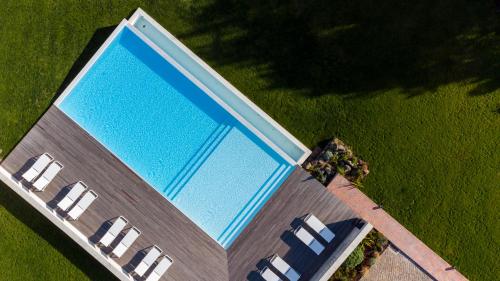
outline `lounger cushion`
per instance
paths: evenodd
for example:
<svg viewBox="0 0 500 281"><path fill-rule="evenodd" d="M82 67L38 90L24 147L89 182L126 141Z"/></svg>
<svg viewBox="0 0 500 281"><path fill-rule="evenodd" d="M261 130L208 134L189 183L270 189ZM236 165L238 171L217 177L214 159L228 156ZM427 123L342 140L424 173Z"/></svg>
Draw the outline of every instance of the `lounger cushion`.
<svg viewBox="0 0 500 281"><path fill-rule="evenodd" d="M266 267L261 271L261 275L264 280L269 281L283 281L270 269Z"/></svg>
<svg viewBox="0 0 500 281"><path fill-rule="evenodd" d="M330 229L328 229L326 225L320 220L315 216L313 214L309 214L304 221L305 221L308 226L315 231L324 239L329 243L330 242L334 239L335 235Z"/></svg>
<svg viewBox="0 0 500 281"><path fill-rule="evenodd" d="M39 157L33 164L22 176L26 181L30 182L34 180L47 166L53 159L54 158L47 153L45 153Z"/></svg>
<svg viewBox="0 0 500 281"><path fill-rule="evenodd" d="M149 269L162 252L160 248L156 246L152 247L149 251L139 264L134 270L137 275L139 276L143 276L145 272Z"/></svg>
<svg viewBox="0 0 500 281"><path fill-rule="evenodd" d="M305 244L318 255L323 251L325 247L317 240L305 229L301 226L294 232L294 233L298 239L302 241Z"/></svg>

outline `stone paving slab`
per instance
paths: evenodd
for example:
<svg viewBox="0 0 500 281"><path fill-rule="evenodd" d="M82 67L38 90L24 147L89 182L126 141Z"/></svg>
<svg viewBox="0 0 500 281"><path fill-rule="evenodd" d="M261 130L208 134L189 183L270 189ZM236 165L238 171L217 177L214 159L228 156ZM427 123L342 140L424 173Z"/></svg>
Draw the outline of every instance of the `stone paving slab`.
<svg viewBox="0 0 500 281"><path fill-rule="evenodd" d="M366 275L361 278L361 281L402 281L400 280L409 281L430 281L434 280L430 277L417 266L403 254L399 252L390 245L377 260L376 264L372 266Z"/></svg>

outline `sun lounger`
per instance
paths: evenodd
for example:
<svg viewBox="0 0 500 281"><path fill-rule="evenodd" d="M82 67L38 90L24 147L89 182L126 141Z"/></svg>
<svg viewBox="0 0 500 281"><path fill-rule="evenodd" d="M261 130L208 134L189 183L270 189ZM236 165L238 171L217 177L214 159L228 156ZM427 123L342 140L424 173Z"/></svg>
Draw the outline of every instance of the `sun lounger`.
<svg viewBox="0 0 500 281"><path fill-rule="evenodd" d="M270 260L270 263L279 271L284 275L291 281L295 281L299 280L300 276L300 274L296 271L278 255L274 255Z"/></svg>
<svg viewBox="0 0 500 281"><path fill-rule="evenodd" d="M50 154L46 153L45 153L38 157L38 158L35 162L22 176L26 181L30 182L34 180L47 166L51 162L52 162L53 158Z"/></svg>
<svg viewBox="0 0 500 281"><path fill-rule="evenodd" d="M312 214L309 214L304 220L307 225L316 232L329 243L330 242L334 239L335 235L330 229L328 229L324 223L320 221L317 217Z"/></svg>
<svg viewBox="0 0 500 281"><path fill-rule="evenodd" d="M56 161L56 162L51 163L48 167L37 180L33 183L33 187L38 191L43 191L46 187L55 177L60 171L63 167L63 165Z"/></svg>
<svg viewBox="0 0 500 281"><path fill-rule="evenodd" d="M146 281L157 281L162 277L172 264L173 262L171 258L167 256L163 256L160 261L146 279Z"/></svg>
<svg viewBox="0 0 500 281"><path fill-rule="evenodd" d="M68 217L69 217L74 220L77 220L83 213L92 203L98 196L93 190L91 190L84 194L84 195L77 203L68 213Z"/></svg>
<svg viewBox="0 0 500 281"><path fill-rule="evenodd" d="M128 222L124 217L120 216L111 226L101 239L99 240L99 244L103 245L104 247L108 247L121 232L125 227L128 223Z"/></svg>
<svg viewBox="0 0 500 281"><path fill-rule="evenodd" d="M294 232L295 236L305 244L313 251L318 255L323 251L325 247L317 240L305 229L301 226L299 226Z"/></svg>
<svg viewBox="0 0 500 281"><path fill-rule="evenodd" d="M83 182L79 181L80 182L77 182L65 196L61 201L59 201L57 205L61 210L66 211L81 195L87 188L87 187Z"/></svg>
<svg viewBox="0 0 500 281"><path fill-rule="evenodd" d="M264 280L269 281L282 281L270 268L266 267L259 273Z"/></svg>
<svg viewBox="0 0 500 281"><path fill-rule="evenodd" d="M142 260L137 266L134 270L134 271L138 276L142 277L144 274L153 264L160 255L162 251L157 245L153 246Z"/></svg>
<svg viewBox="0 0 500 281"><path fill-rule="evenodd" d="M132 227L122 239L117 246L113 249L112 254L115 256L119 258L124 254L140 235L141 233L136 227Z"/></svg>

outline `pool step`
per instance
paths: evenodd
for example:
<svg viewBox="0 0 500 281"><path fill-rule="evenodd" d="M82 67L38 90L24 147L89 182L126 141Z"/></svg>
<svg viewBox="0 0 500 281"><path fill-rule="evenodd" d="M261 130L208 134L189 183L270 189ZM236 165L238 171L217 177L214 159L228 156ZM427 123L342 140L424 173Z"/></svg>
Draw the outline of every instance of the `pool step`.
<svg viewBox="0 0 500 281"><path fill-rule="evenodd" d="M217 240L224 248L230 245L233 241L256 214L260 208L264 205L265 200L267 200L281 184L285 177L293 167L287 164L283 164L278 167L268 179L240 211L233 220L220 235Z"/></svg>
<svg viewBox="0 0 500 281"><path fill-rule="evenodd" d="M186 184L212 153L222 141L232 128L232 126L221 124L209 137L205 142L179 173L177 175L164 190L164 194L171 200L175 198Z"/></svg>

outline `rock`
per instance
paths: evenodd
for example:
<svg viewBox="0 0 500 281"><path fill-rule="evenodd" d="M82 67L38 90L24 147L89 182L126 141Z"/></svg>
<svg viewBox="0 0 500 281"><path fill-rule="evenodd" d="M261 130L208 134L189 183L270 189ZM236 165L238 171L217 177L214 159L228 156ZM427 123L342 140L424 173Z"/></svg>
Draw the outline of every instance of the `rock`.
<svg viewBox="0 0 500 281"><path fill-rule="evenodd" d="M347 151L346 150L345 146L341 145L337 145L337 150L343 152Z"/></svg>
<svg viewBox="0 0 500 281"><path fill-rule="evenodd" d="M345 174L347 174L352 170L351 166L347 165L345 165L344 168Z"/></svg>
<svg viewBox="0 0 500 281"><path fill-rule="evenodd" d="M311 170L313 166L311 162L309 162L305 165L305 169L307 170Z"/></svg>
<svg viewBox="0 0 500 281"><path fill-rule="evenodd" d="M334 171L334 170L331 165L327 165L329 166L325 167L325 171L327 175L333 175Z"/></svg>
<svg viewBox="0 0 500 281"><path fill-rule="evenodd" d="M323 158L325 161L329 161L333 156L334 155L332 151L328 150L323 154Z"/></svg>
<svg viewBox="0 0 500 281"><path fill-rule="evenodd" d="M368 166L365 162L362 166L362 171L365 176L369 174L369 171Z"/></svg>

